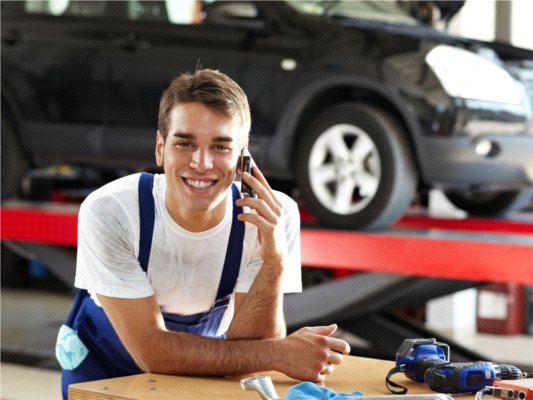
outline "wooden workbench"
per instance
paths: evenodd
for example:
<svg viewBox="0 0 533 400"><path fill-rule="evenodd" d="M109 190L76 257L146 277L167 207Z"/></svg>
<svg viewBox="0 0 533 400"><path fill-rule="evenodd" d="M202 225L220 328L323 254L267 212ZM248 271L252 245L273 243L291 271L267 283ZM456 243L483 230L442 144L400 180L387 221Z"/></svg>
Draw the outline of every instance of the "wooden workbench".
<svg viewBox="0 0 533 400"><path fill-rule="evenodd" d="M143 374L71 385L69 389L69 400L90 400L94 399L123 400L141 399L152 400L205 399L260 400L260 395L256 392L242 390L240 386L240 379L247 376L220 378L175 376L148 373ZM385 395L392 394L386 389L385 380L388 371L394 366L394 362L357 357L347 356L342 365L336 367L335 373L327 378L325 385L336 392L350 393L356 390L360 391L365 395ZM246 376L263 375L268 375L272 377L278 395L284 396L288 389L299 382L278 372L267 372ZM410 395L430 392L425 385L411 381L402 374L393 375L393 381L408 387ZM461 396L461 400L470 400L474 396Z"/></svg>

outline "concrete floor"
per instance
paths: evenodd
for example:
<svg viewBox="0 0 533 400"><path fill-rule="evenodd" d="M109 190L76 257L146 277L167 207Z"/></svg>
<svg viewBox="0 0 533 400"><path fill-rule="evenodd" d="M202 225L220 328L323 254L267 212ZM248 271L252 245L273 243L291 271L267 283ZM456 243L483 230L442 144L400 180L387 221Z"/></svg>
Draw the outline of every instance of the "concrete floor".
<svg viewBox="0 0 533 400"><path fill-rule="evenodd" d="M57 331L65 319L71 306L72 297L69 293L38 290L23 290L3 288L1 294L1 342L2 354L0 399L5 400L43 400L60 398L60 374L58 365L54 355L54 348ZM533 372L533 336L502 336L483 334L466 334L459 332L448 332L451 338L460 344L475 349L486 356L488 360L513 363L531 368L528 372ZM343 333L346 339L351 340L349 334Z"/></svg>
<svg viewBox="0 0 533 400"><path fill-rule="evenodd" d="M59 328L66 318L72 301L72 296L67 293L61 293L36 290L20 290L3 288L1 295L1 347L2 351L1 376L1 390L0 394L2 400L44 400L61 398L59 365L55 359L54 350L56 336Z"/></svg>
<svg viewBox="0 0 533 400"><path fill-rule="evenodd" d="M60 371L33 367L16 364L1 362L1 387L0 394L2 400L56 400L61 399L61 384Z"/></svg>

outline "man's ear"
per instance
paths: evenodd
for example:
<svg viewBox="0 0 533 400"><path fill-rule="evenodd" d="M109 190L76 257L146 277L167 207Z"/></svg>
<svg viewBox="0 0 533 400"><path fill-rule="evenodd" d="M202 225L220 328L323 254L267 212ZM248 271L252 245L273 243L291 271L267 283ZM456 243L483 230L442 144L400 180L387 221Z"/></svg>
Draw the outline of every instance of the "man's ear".
<svg viewBox="0 0 533 400"><path fill-rule="evenodd" d="M157 165L159 167L163 167L164 161L164 140L159 130L158 129L156 136L155 156Z"/></svg>

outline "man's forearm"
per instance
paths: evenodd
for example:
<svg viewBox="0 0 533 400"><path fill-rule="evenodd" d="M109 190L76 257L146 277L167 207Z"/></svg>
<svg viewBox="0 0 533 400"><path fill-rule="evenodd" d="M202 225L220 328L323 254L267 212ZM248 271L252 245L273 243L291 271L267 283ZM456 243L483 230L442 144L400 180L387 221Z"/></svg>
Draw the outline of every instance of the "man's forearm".
<svg viewBox="0 0 533 400"><path fill-rule="evenodd" d="M305 327L282 339L252 339L228 340L208 338L187 333L159 330L151 332L142 349L137 351L135 359L143 371L170 374L215 376L238 375L274 370L281 372L295 379L310 381L323 381L326 375L334 371L333 366L342 363L343 355L349 353L349 345L343 340L329 337L336 329L335 325L319 327Z"/></svg>
<svg viewBox="0 0 533 400"><path fill-rule="evenodd" d="M267 338L281 338L286 336L286 328L284 319L283 308L282 275L282 266L271 267L273 266L263 265L249 291L239 308L235 312L233 319L227 332L227 337L231 339L250 338L248 339Z"/></svg>
<svg viewBox="0 0 533 400"><path fill-rule="evenodd" d="M275 361L277 345L276 340L227 340L208 338L186 333L166 331L160 331L151 338L152 343L142 352L136 360L140 368L147 372L193 375L207 375L218 376L243 374L265 370L271 370L276 368Z"/></svg>

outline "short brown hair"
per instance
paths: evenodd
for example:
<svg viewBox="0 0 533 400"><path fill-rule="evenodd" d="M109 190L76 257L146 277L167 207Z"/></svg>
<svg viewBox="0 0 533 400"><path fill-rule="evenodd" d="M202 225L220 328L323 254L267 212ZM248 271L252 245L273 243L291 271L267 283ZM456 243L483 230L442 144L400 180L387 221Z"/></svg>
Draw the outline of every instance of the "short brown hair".
<svg viewBox="0 0 533 400"><path fill-rule="evenodd" d="M247 144L251 123L250 109L246 94L238 84L227 75L216 70L208 69L201 69L192 73L188 72L181 74L174 79L161 96L158 119L158 128L165 141L168 134L168 120L170 112L177 104L198 102L224 114L241 125L243 137L239 137L241 146Z"/></svg>

